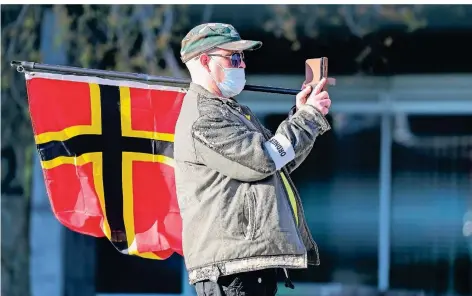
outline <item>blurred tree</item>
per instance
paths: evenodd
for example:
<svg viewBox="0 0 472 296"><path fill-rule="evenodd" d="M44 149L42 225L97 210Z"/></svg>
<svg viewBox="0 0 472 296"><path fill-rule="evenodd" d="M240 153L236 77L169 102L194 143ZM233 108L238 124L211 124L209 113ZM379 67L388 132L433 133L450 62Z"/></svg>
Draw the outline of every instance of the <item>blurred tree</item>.
<svg viewBox="0 0 472 296"><path fill-rule="evenodd" d="M398 25L405 26L407 31L412 32L427 25L427 21L424 13L425 5L274 5L267 8L272 12L270 19L264 23L264 29L272 32L277 36L285 38L292 43L292 50L299 50L301 45L299 41L299 36L307 36L311 38L316 38L320 33L320 29L324 27L340 27L347 28L351 34L361 39L373 32L386 25ZM372 51L371 47L367 45L359 54L357 61L360 64ZM385 38L385 45L390 46L393 40L390 38Z"/></svg>
<svg viewBox="0 0 472 296"><path fill-rule="evenodd" d="M69 56L69 65L89 68L112 69L116 71L134 72L179 77L185 76L173 50L173 46L180 44L181 39L184 35L183 29L188 26L187 19L184 15L187 9L187 5L115 5L111 6L99 5L55 5L54 10L60 16L61 24L61 34L57 36L57 42L66 46Z"/></svg>
<svg viewBox="0 0 472 296"><path fill-rule="evenodd" d="M2 61L2 82L1 87L2 127L1 131L2 155L2 262L2 295L17 296L30 296L29 257L29 223L32 158L34 143L28 110L25 82L23 75L11 69L8 63L13 60L42 61L39 50L41 20L45 9L52 9L49 5L10 5L2 7ZM61 21L60 32L56 37L55 43L65 47L68 54L68 64L73 66L181 77L186 75L172 48L179 44L189 25L185 16L187 5L153 5L54 5L52 8ZM210 21L213 11L213 5L205 5L202 16L202 22Z"/></svg>
<svg viewBox="0 0 472 296"><path fill-rule="evenodd" d="M429 27L464 27L464 25L469 24L472 17L472 7L464 5L383 5L378 4L374 5L276 5L266 6L269 11L268 17L261 26L268 32L272 32L276 37L288 40L291 44L291 50L298 51L301 47L300 38L320 39L323 32L334 28L347 30L347 36L353 36L363 41L359 48L349 48L350 51L357 51L355 60L357 75L371 75L377 65L389 69L390 62L387 57L388 49L395 41L395 37L390 34L377 34L382 30L393 28L400 29L407 34ZM362 116L362 120L355 115L338 114L333 114L336 123L345 122L350 130L343 129L344 132L350 132L378 124L379 116ZM353 74L351 82L355 83L356 78ZM350 83L346 79L344 83Z"/></svg>
<svg viewBox="0 0 472 296"><path fill-rule="evenodd" d="M1 229L2 233L1 248L2 295L17 296L26 296L30 294L29 269L29 255L30 251L29 242L29 215L32 149L33 141L25 91L25 82L22 75L9 68L9 62L14 59L39 60L38 45L39 24L41 19L42 7L34 5L2 5L1 15L2 19L2 45L1 49L2 59L1 102L1 114L2 118L1 133L2 165L2 182L1 186L2 202Z"/></svg>
<svg viewBox="0 0 472 296"><path fill-rule="evenodd" d="M324 28L339 28L348 30L351 35L365 41L365 46L359 50L356 60L361 75L361 69L370 67L360 67L364 63L373 64L373 59L388 65L388 60L382 53L382 48L391 46L395 41L392 36L380 36L380 41L376 38L369 38L381 29L392 28L400 28L407 33L411 33L421 29L435 26L444 28L457 26L462 27L471 21L472 13L472 7L464 5L382 5L276 5L266 6L270 12L262 27L266 30L274 34L278 37L287 39L292 45L292 50L296 51L301 48L300 37L318 38Z"/></svg>

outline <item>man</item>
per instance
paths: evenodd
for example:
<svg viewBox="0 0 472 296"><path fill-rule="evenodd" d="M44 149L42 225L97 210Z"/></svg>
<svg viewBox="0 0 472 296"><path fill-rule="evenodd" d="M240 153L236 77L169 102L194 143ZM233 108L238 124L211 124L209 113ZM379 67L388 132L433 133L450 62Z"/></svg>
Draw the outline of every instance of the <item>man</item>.
<svg viewBox="0 0 472 296"><path fill-rule="evenodd" d="M329 130L330 126L325 118L331 103L327 92L321 90L326 80L314 88L306 87L296 96L296 105L287 119L281 123L274 136L262 126L247 106L239 104L234 97L243 90L245 83L245 66L243 51L259 48L262 42L242 40L232 25L218 24L201 24L192 29L182 41L181 59L188 66L192 81L184 100L176 126L174 152L177 195L183 221L183 250L190 283L195 285L198 295L275 295L277 288L276 270L283 270L290 286L286 270L304 268L309 264L319 265L317 245L313 240L306 223L300 199L289 174L298 167L310 152L317 136Z"/></svg>

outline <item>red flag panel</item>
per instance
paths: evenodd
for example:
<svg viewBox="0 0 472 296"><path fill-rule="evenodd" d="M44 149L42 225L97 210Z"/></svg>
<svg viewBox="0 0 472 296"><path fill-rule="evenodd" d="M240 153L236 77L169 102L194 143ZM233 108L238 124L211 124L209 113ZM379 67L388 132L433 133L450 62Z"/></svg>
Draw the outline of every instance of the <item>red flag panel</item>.
<svg viewBox="0 0 472 296"><path fill-rule="evenodd" d="M181 238L182 222L180 217L175 188L174 169L168 165L156 162L133 161L132 167L133 175L133 197L134 211L133 211L135 231L138 251L141 253L148 252L159 249L165 250L171 248L182 254L181 245Z"/></svg>
<svg viewBox="0 0 472 296"><path fill-rule="evenodd" d="M73 164L63 164L50 168L43 168L45 182L53 212L59 221L72 230L80 233L98 237L104 237L104 232L101 227L103 220L103 215L96 187L94 182L101 182L101 176L94 176L93 163L89 162L81 165Z"/></svg>
<svg viewBox="0 0 472 296"><path fill-rule="evenodd" d="M183 100L185 94L174 91L162 90L152 90L146 89L130 88L131 106L131 126L132 130L147 131L163 133L169 133L173 134L175 131L175 125L178 118Z"/></svg>
<svg viewBox="0 0 472 296"><path fill-rule="evenodd" d="M41 134L47 132L57 132L69 127L80 125L92 125L90 89L88 83L57 80L41 78L27 80L30 113L32 118L34 118L34 129L35 135Z"/></svg>

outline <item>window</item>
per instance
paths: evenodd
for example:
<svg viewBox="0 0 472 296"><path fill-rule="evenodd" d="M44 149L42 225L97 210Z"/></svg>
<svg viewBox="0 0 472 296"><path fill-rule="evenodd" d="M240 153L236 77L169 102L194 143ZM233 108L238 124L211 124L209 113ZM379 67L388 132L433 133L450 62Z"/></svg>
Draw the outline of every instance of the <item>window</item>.
<svg viewBox="0 0 472 296"><path fill-rule="evenodd" d="M466 212L472 208L472 116L465 117L453 116L410 116L408 124L398 129L393 145L392 190L392 217L391 262L390 282L392 288L418 290L433 293L449 293L469 296L472 292L472 253L470 237L465 237L462 232L463 220Z"/></svg>
<svg viewBox="0 0 472 296"><path fill-rule="evenodd" d="M306 161L291 175L301 196L308 224L319 247L321 265L304 270L291 272L294 281L327 283L332 282L377 286L377 278L378 214L379 185L380 133L379 116L356 116L341 114L335 114L336 125L332 125L333 119L329 118L333 129L318 138L312 151ZM265 117L265 126L275 132L279 123L285 119L285 115L273 115Z"/></svg>

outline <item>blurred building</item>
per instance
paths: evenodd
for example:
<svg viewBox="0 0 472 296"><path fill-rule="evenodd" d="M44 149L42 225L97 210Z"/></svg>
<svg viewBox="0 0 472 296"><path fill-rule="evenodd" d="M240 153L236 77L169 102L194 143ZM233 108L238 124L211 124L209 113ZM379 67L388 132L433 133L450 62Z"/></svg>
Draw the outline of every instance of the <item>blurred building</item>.
<svg viewBox="0 0 472 296"><path fill-rule="evenodd" d="M321 251L321 267L293 273L296 290L288 290L282 284L278 295L322 295L345 295L376 295L376 290L407 291L405 295L472 295L472 236L464 229L472 207L472 75L470 57L472 46L465 41L472 39L472 11L468 7L463 18L447 14L439 7L433 11L432 25L411 33L387 21L375 34L359 39L346 29L326 27L316 41L301 35L301 49L295 53L290 50L290 44L251 24L250 20L263 12L259 6L249 8L229 5L213 8L211 21L231 22L244 37L265 41L263 49L248 55L248 83L280 87L299 88L304 79L304 59L322 56L329 56L330 76L337 77L337 86L331 88L332 110L329 119L334 129L320 138L309 158L294 174L294 180L300 191L309 223ZM34 296L111 295L137 295L142 292L157 295L193 295L193 289L187 284L181 258L177 256L165 261L158 262L120 255L107 240L84 237L65 230L52 216L42 181L40 167L36 165L32 214L32 275ZM295 101L290 96L245 92L240 97L240 101L250 106L268 128L275 130ZM54 36L54 13L45 13L42 49L45 62L63 64L68 61L61 49L51 47ZM189 28L199 22L205 6L196 6L189 10ZM370 53L359 66L356 61L362 47L371 47ZM369 75L357 75L360 66ZM383 41L392 38L389 47Z"/></svg>

